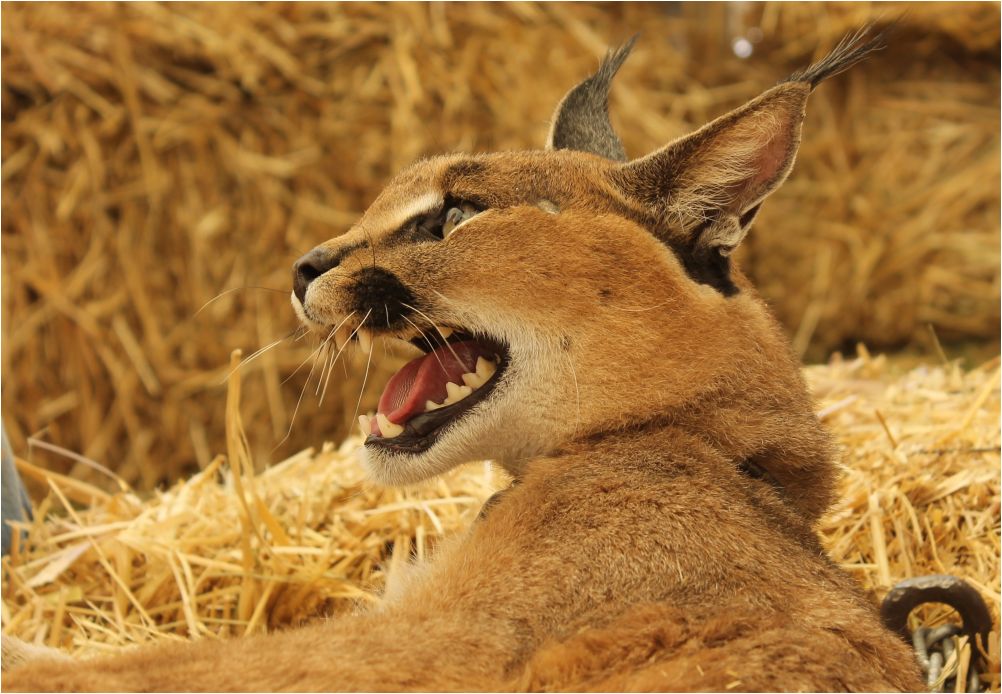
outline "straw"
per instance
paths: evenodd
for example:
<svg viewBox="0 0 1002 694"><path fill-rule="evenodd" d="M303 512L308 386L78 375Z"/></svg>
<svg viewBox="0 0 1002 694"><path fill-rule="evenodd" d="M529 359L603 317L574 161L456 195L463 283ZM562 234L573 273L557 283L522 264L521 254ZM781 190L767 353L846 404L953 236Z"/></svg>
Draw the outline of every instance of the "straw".
<svg viewBox="0 0 1002 694"><path fill-rule="evenodd" d="M421 156L445 152L538 148L543 142L552 108L571 85L592 71L607 48L642 30L643 37L613 86L611 112L629 153L638 157L742 103L831 48L842 35L873 19L884 24L902 14L889 48L817 90L809 104L801 152L790 180L764 206L739 258L794 337L796 349L816 360L857 339L877 347L915 345L932 351L931 325L948 355L957 340L999 339L999 7L994 3L887 6L872 3L594 4L439 4L13 3L3 13L3 403L4 420L15 451L29 462L114 490L85 464L27 443L30 436L108 466L137 490L165 485L207 466L225 432L223 381L232 349L249 354L291 333L297 324L288 303L291 262L315 245L347 230L395 172ZM317 368L306 385L314 339L289 337L246 365L244 411L249 448L258 467L349 433L364 371L353 354L329 371L329 391L318 407ZM360 408L370 410L391 366L375 358ZM732 45L743 38L754 51L746 60L735 55ZM307 366L282 385L305 358ZM293 422L294 404L308 390Z"/></svg>
<svg viewBox="0 0 1002 694"><path fill-rule="evenodd" d="M172 638L214 638L270 630L343 613L358 602L376 602L387 577L412 555L427 557L444 537L470 526L485 500L508 480L487 463L472 463L419 486L383 489L363 480L358 436L319 451L305 450L253 476L239 445L197 474L140 502L128 493L90 497L86 508L70 508L63 490L77 489L72 480L49 474L50 500L38 505L39 518L27 527L28 536L3 563L3 631L40 644L56 645L84 657L129 644ZM834 559L878 599L899 579L931 573L950 573L967 579L985 598L995 621L983 685L999 692L1000 404L996 359L968 372L952 363L912 366L861 350L859 357L806 368L805 375L840 446L843 471L837 502L819 525L822 539ZM227 412L231 444L243 440L240 413L245 405L231 398ZM931 627L951 618L949 611L937 606L916 613ZM971 648L958 650L955 671L967 671ZM230 398L239 397L241 370L236 369L230 385ZM948 448L938 444L948 431L951 435ZM892 447L884 425L896 432Z"/></svg>

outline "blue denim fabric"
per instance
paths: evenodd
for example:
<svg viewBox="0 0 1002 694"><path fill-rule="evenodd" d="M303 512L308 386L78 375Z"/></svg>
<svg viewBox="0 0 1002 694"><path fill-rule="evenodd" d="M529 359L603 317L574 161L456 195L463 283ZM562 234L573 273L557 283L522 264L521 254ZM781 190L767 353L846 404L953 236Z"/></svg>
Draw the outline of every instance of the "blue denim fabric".
<svg viewBox="0 0 1002 694"><path fill-rule="evenodd" d="M23 521L31 518L31 508L29 499L14 464L14 458L4 429L0 426L0 438L2 438L2 464L0 479L0 487L2 487L2 497L0 497L0 516L2 516L2 554L8 554L12 539L12 528L8 525L8 521Z"/></svg>

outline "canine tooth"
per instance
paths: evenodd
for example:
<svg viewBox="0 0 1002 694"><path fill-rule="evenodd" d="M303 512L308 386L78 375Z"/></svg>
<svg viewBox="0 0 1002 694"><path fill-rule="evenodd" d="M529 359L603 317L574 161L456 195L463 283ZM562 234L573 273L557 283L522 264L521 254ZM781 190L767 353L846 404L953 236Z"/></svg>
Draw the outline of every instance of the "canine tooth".
<svg viewBox="0 0 1002 694"><path fill-rule="evenodd" d="M430 400L426 400L424 411L427 412L435 410L440 408L444 406L444 404L438 404Z"/></svg>
<svg viewBox="0 0 1002 694"><path fill-rule="evenodd" d="M454 332L454 328L437 326L435 327L443 339L448 339Z"/></svg>
<svg viewBox="0 0 1002 694"><path fill-rule="evenodd" d="M404 427L390 421L385 414L377 413L376 417L382 438L392 438L398 436L404 431Z"/></svg>
<svg viewBox="0 0 1002 694"><path fill-rule="evenodd" d="M482 379L482 382L486 382L496 371L497 365L493 362L482 357L478 357L476 367L476 375Z"/></svg>
<svg viewBox="0 0 1002 694"><path fill-rule="evenodd" d="M466 386L467 386L474 390L480 387L484 384L485 380L475 373L463 373L462 379Z"/></svg>
<svg viewBox="0 0 1002 694"><path fill-rule="evenodd" d="M369 354L371 352L372 344L372 336L370 332L364 328L359 328L357 331L357 336L360 348L365 354Z"/></svg>
<svg viewBox="0 0 1002 694"><path fill-rule="evenodd" d="M340 352L344 348L348 341L350 335L350 331L347 327L343 326L336 330L334 337L334 340L337 348Z"/></svg>
<svg viewBox="0 0 1002 694"><path fill-rule="evenodd" d="M369 417L365 415L360 415L358 419L359 425L363 436L367 437L371 435L371 421Z"/></svg>

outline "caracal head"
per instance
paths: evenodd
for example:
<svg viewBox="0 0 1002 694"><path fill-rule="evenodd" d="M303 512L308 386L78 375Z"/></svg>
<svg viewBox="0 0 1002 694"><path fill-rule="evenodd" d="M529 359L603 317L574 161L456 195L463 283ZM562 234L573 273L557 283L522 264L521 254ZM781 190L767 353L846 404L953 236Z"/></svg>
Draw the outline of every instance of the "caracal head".
<svg viewBox="0 0 1002 694"><path fill-rule="evenodd" d="M828 58L772 88L740 108L642 158L628 162L607 117L608 84L632 48L632 41L608 55L597 73L573 89L558 106L545 150L475 155L448 155L418 162L395 177L351 230L318 246L295 264L292 302L301 320L326 339L369 347L373 337L403 339L421 352L386 384L376 416L362 418L369 470L379 482L408 484L473 459L497 459L517 475L528 461L588 435L632 428L682 410L725 383L732 392L763 387L749 380L749 360L762 360L762 346L775 343L776 325L729 257L748 230L763 199L779 186L793 167L808 95L821 80L851 65L875 46L853 37Z"/></svg>

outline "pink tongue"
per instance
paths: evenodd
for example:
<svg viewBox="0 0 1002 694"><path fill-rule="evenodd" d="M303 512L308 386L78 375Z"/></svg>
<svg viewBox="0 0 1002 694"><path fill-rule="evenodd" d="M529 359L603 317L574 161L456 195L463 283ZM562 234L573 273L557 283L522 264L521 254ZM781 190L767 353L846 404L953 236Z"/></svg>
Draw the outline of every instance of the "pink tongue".
<svg viewBox="0 0 1002 694"><path fill-rule="evenodd" d="M474 341L465 341L440 347L432 352L409 362L389 380L380 398L377 412L385 415L392 423L401 424L424 411L426 401L442 402L447 396L446 382L463 385L462 374L475 372L478 356L493 360L494 354L490 349ZM373 434L376 428L375 418L373 418Z"/></svg>

